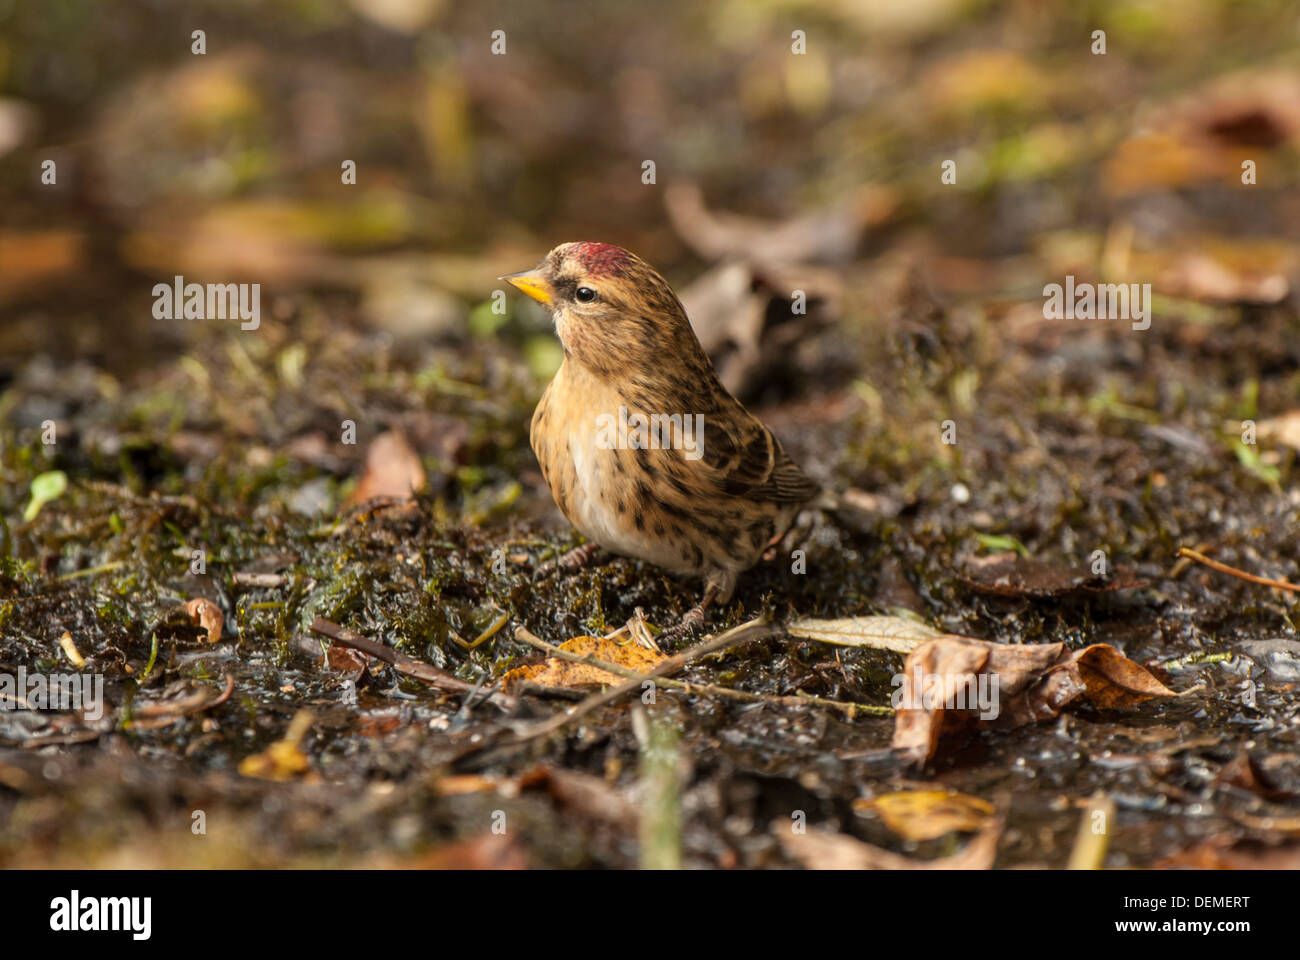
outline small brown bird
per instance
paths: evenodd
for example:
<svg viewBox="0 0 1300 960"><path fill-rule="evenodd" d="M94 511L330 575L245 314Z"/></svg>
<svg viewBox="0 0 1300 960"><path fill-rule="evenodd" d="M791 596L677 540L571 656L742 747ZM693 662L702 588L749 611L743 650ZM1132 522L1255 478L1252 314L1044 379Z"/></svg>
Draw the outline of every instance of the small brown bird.
<svg viewBox="0 0 1300 960"><path fill-rule="evenodd" d="M740 573L751 567L789 528L802 506L820 490L788 456L771 432L721 385L670 285L648 264L619 246L580 241L555 247L535 269L501 278L547 307L554 320L565 358L535 410L530 441L553 497L564 515L591 542L560 559L559 569L574 569L588 562L599 548L648 561L673 572L705 577L704 599L684 617L682 627L702 623L709 604L729 600Z"/></svg>

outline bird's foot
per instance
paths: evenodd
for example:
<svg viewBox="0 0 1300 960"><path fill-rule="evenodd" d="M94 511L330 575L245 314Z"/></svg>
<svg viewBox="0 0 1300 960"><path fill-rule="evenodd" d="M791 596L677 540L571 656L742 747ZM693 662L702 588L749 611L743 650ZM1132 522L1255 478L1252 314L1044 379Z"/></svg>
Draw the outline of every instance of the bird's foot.
<svg viewBox="0 0 1300 960"><path fill-rule="evenodd" d="M539 582L557 574L568 575L576 572L590 565L600 552L601 548L595 543L587 543L560 556L547 561L539 565L533 575L534 582Z"/></svg>
<svg viewBox="0 0 1300 960"><path fill-rule="evenodd" d="M678 623L660 633L656 639L659 643L672 642L700 627L705 624L706 612L718 594L717 588L711 585L706 588L702 601L689 610Z"/></svg>
<svg viewBox="0 0 1300 960"><path fill-rule="evenodd" d="M662 646L668 643L672 643L691 633L697 628L703 626L705 622L705 613L701 606L697 605L685 614L677 623L661 632L656 638L656 642Z"/></svg>

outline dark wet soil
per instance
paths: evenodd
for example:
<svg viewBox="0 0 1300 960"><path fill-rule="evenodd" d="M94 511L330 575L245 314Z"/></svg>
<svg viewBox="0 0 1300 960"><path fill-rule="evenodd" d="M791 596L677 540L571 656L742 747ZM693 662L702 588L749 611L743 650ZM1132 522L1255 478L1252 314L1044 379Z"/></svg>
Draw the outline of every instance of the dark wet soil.
<svg viewBox="0 0 1300 960"><path fill-rule="evenodd" d="M1005 817L996 866L1064 866L1089 799L1103 792L1117 807L1105 864L1146 867L1239 841L1293 849L1300 831L1300 598L1178 560L1184 546L1260 576L1300 582L1300 473L1294 441L1242 442L1248 426L1300 410L1300 123L1289 5L1202 2L1170 16L1122 5L926 5L928 21L860 19L893 3L836 4L809 18L810 56L793 56L785 5L752 5L747 35L728 20L731 5L560 6L455 5L410 35L331 4L203 5L212 50L192 57L188 6L0 3L0 132L16 139L0 168L0 674L70 672L68 645L105 684L104 716L0 709L0 866L638 866L643 820L678 818L682 864L693 867L795 866L778 836L796 818L923 859L952 854L960 838L905 842L856 801L900 790L948 788L989 801ZM746 265L740 298L696 322L717 329L755 306L765 325L758 344L717 338L720 366L755 348L737 389L817 481L878 498L855 519L812 517L803 574L782 556L750 570L711 629L749 620L906 613L945 631L1006 643L1112 644L1180 694L1121 714L1074 703L1055 721L947 742L924 770L905 769L890 752L891 718L669 691L595 710L555 735L510 747L513 730L570 708L572 700L526 693L516 713L329 651L309 627L320 616L485 689L538 652L514 638L520 625L549 642L615 630L638 612L666 627L697 602L699 586L626 558L537 585L534 567L579 542L554 509L526 440L530 414L558 358L551 329L531 304L492 312L495 278L572 239L615 240L653 261L680 291L730 260ZM750 691L888 705L901 656L775 635L691 665L680 678ZM264 283L262 326L155 319L148 291L177 274ZM1072 275L1154 282L1152 322L1043 320L1043 286ZM351 505L372 441L403 432L428 478L414 505ZM988 590L979 573L1002 554L1036 565L1034 590ZM709 209L748 217L736 228L669 210L669 190L690 183ZM182 606L202 597L224 613L224 635L213 644ZM32 482L58 470L68 489L26 519ZM791 315L785 270L808 280L811 313ZM484 38L509 14L511 56L492 56ZM63 171L48 191L35 182L52 143ZM356 189L339 184L339 158L358 157ZM1089 36L1103 13L1111 50L1096 56ZM675 763L646 746L676 732ZM1094 582L1098 551L1123 584ZM644 156L660 159L657 184L640 181ZM1241 184L1242 159L1259 160L1258 183ZM940 165L956 157L958 182L943 184ZM1242 786L1243 757L1265 784Z"/></svg>
<svg viewBox="0 0 1300 960"><path fill-rule="evenodd" d="M107 686L107 715L96 724L72 714L1 713L0 846L6 864L415 862L451 841L489 833L495 811L505 811L512 841L532 865L635 865L635 830L537 790L446 788L468 774L508 781L541 764L586 774L635 804L640 749L628 705L605 708L544 741L484 755L476 746L500 742L511 719L494 707L435 692L375 661L364 676L325 668L309 623L320 615L470 681L488 683L536 652L511 638L518 624L551 641L614 629L640 608L653 624L670 624L694 602L696 586L624 558L544 585L530 581L535 564L578 541L555 517L523 436L535 387L504 346L484 342L477 356L432 348L402 355L372 337L302 321L233 347L237 333L196 342L184 365L169 363L108 392L93 370L26 364L9 385L0 510L6 520L0 670L68 670L57 640L66 632ZM1121 714L1075 706L1057 721L951 744L921 773L882 760L892 720L663 692L652 714L680 729L684 863L694 866L786 864L770 826L803 809L810 822L923 856L944 852L943 842L903 845L851 801L925 783L988 798L1007 812L998 865L1064 863L1086 798L1103 790L1119 807L1109 865L1151 865L1212 837L1281 839L1294 831L1298 807L1216 781L1222 769L1245 752L1261 764L1280 796L1299 792L1294 597L1175 561L1179 545L1211 548L1221 562L1296 580L1300 506L1293 491L1294 454L1283 452L1272 484L1237 459L1225 423L1248 413L1233 358L1275 356L1250 392L1276 408L1294 387L1300 340L1295 313L1281 309L1243 316L1224 309L1189 348L1185 319L1159 315L1149 332L1086 329L1067 344L1033 343L1012 354L977 349L997 319L988 312L962 327L948 313L929 343L867 316L842 339L857 346L863 377L816 392L791 373L800 401L760 410L820 479L890 497L896 508L852 530L819 516L808 538L806 575L769 561L751 572L713 626L728 627L763 611L778 619L912 611L943 630L1009 643L1108 643L1161 673L1181 697ZM683 677L756 691L888 704L899 656L780 637L692 666ZM1010 544L1068 577L1101 549L1140 585L1085 595L1002 597L972 587L972 562ZM435 471L416 507L338 508L369 436L403 425ZM285 784L239 776L239 761L270 746L304 708L315 718L301 746L309 769ZM159 727L134 718L135 706L224 687L229 676L235 689L226 701ZM31 477L53 467L67 472L71 488L28 523L20 519ZM208 597L226 612L225 637L213 645L178 607L190 597ZM299 342L312 360L297 385L276 374L275 356ZM945 386L964 374L980 384L971 410L947 400ZM327 440L341 407L361 425L355 447ZM525 696L519 720L563 709L566 702ZM504 612L509 624L471 652L462 647ZM192 811L208 815L210 846L193 843ZM245 573L280 574L277 586L243 586ZM42 447L39 423L56 419L58 444ZM957 423L956 445L939 440L945 419ZM205 551L206 574L191 573L192 550Z"/></svg>

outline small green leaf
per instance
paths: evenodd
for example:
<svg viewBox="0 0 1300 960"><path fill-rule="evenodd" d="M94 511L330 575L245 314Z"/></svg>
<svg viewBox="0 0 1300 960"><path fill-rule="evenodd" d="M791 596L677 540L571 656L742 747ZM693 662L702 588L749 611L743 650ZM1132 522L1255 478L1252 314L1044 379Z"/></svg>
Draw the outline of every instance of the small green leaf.
<svg viewBox="0 0 1300 960"><path fill-rule="evenodd" d="M996 552L1001 552L1013 550L1021 556L1026 558L1030 555L1028 550L1020 541L1008 535L977 534L976 538L985 549Z"/></svg>
<svg viewBox="0 0 1300 960"><path fill-rule="evenodd" d="M23 517L24 522L30 522L37 516L44 505L60 496L67 490L67 477L63 471L50 471L38 475L32 480L30 488L31 498L24 512Z"/></svg>
<svg viewBox="0 0 1300 960"><path fill-rule="evenodd" d="M1244 444L1234 438L1229 443L1239 462L1252 474L1270 486L1277 487L1280 482L1281 476L1279 468L1265 463L1262 459L1257 449L1252 445Z"/></svg>

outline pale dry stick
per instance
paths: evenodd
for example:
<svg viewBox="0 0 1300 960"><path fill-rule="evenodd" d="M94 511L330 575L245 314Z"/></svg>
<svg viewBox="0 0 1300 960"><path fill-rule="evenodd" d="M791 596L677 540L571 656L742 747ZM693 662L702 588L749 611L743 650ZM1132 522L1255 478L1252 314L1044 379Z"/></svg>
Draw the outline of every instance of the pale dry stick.
<svg viewBox="0 0 1300 960"><path fill-rule="evenodd" d="M657 680L665 675L680 670L691 661L723 649L776 633L778 629L764 618L758 618L701 642L695 646L662 662L646 674L638 674L636 679L589 697L572 708L544 721L533 724L515 735L514 739L504 746L515 746L550 734L596 709L641 689L645 680Z"/></svg>
<svg viewBox="0 0 1300 960"><path fill-rule="evenodd" d="M1255 575L1213 560L1201 553L1186 547L1181 547L1177 556L1188 558L1217 571L1254 583L1278 589L1300 593L1300 584L1296 584L1285 581L1266 578Z"/></svg>
<svg viewBox="0 0 1300 960"><path fill-rule="evenodd" d="M1082 814L1067 868L1073 870L1098 870L1103 868L1112 832L1111 826L1115 813L1115 802L1103 792L1098 790L1087 802Z"/></svg>
<svg viewBox="0 0 1300 960"><path fill-rule="evenodd" d="M232 582L236 587L257 588L276 588L282 586L291 579L289 575L281 573L272 573L239 571L232 574Z"/></svg>
<svg viewBox="0 0 1300 960"><path fill-rule="evenodd" d="M694 684L661 677L657 682L663 686L690 694L703 694L747 702L771 703L786 706L822 706L842 710L850 720L861 714L876 716L893 716L895 711L888 707L830 700L809 695L783 696L758 694L710 684ZM592 667L642 683L651 678L651 674L644 674L626 667L601 660L590 654L582 655L575 654L543 641L521 626L515 632L515 638L560 659Z"/></svg>

